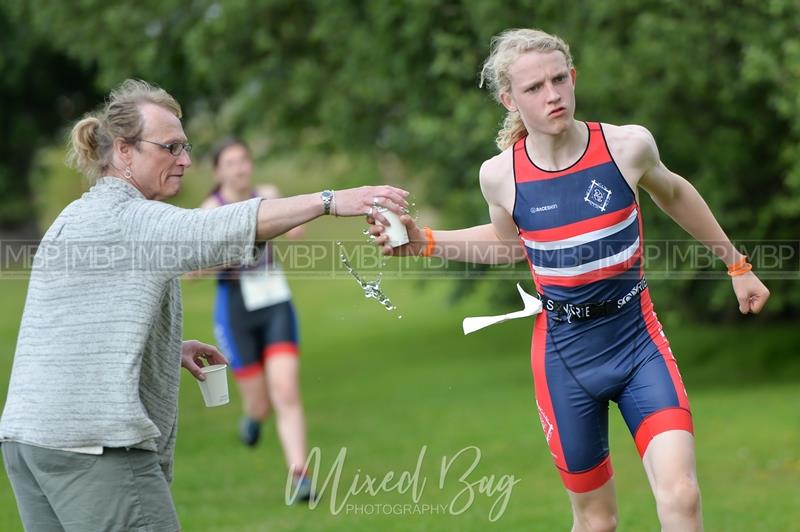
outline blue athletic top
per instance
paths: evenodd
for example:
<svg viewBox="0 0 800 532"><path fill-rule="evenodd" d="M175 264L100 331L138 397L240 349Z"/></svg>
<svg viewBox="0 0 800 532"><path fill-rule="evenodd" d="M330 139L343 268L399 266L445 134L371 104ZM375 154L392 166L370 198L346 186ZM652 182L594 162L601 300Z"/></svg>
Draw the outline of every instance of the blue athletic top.
<svg viewBox="0 0 800 532"><path fill-rule="evenodd" d="M576 303L594 302L624 297L643 276L641 255L642 235L639 210L635 195L611 156L600 123L589 122L589 138L583 155L571 166L563 170L549 171L537 167L528 155L524 137L514 144L513 163L516 194L513 214L537 290L551 299Z"/></svg>

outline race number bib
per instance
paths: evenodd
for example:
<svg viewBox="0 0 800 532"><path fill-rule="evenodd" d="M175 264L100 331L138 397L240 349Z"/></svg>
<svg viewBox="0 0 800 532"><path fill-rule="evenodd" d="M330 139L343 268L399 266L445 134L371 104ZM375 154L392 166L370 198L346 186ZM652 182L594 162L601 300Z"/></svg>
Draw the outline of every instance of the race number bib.
<svg viewBox="0 0 800 532"><path fill-rule="evenodd" d="M245 307L248 312L291 300L291 292L282 270L274 266L266 270L242 271L240 275L240 285Z"/></svg>

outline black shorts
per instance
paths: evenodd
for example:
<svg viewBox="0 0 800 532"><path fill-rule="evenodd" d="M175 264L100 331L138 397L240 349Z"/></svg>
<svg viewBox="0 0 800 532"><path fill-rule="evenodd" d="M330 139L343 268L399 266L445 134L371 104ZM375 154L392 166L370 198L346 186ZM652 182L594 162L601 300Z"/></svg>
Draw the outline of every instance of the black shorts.
<svg viewBox="0 0 800 532"><path fill-rule="evenodd" d="M230 359L231 367L236 378L243 378L260 373L268 357L278 354L298 355L298 326L295 310L291 300L252 311L248 311L245 307L238 280L220 280L218 286L214 315L214 331L221 350Z"/></svg>

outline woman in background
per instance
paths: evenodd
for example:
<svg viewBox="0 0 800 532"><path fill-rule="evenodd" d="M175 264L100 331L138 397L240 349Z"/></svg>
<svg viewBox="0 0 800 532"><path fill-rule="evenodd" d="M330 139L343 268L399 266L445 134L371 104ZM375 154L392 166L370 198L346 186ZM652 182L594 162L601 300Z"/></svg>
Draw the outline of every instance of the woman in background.
<svg viewBox="0 0 800 532"><path fill-rule="evenodd" d="M277 430L287 465L293 478L295 502L311 498L310 483L304 470L307 457L305 423L299 388L298 327L290 290L281 267L275 259L273 246L269 243L260 261L254 267L219 271L214 314L214 333L223 351L227 354L242 398L244 410L239 429L241 441L248 446L255 446L259 440L262 423L273 408L276 414ZM272 185L254 186L251 180L253 167L249 147L237 138L228 138L219 142L212 154L214 172L217 184L200 207L210 209L256 197L272 199L279 197L278 189ZM287 233L287 238L300 238L304 231L300 225Z"/></svg>

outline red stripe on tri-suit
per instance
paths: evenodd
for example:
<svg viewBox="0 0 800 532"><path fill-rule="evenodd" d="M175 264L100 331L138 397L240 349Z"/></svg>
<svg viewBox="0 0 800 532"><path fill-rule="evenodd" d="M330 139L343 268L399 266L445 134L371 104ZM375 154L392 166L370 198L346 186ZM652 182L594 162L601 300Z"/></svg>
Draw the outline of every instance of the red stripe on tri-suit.
<svg viewBox="0 0 800 532"><path fill-rule="evenodd" d="M562 481L567 489L576 493L583 493L597 489L606 483L613 475L613 470L609 455L602 462L590 470L576 473L572 473L559 469Z"/></svg>
<svg viewBox="0 0 800 532"><path fill-rule="evenodd" d="M277 343L271 344L265 347L262 353L262 360L265 360L269 357L279 354L283 354L298 355L298 346L293 342L279 342Z"/></svg>
<svg viewBox="0 0 800 532"><path fill-rule="evenodd" d="M545 171L538 168L531 161L525 148L526 136L519 140L514 146L515 174L517 183L530 181L551 179L588 169L612 161L611 157L606 147L598 123L589 123L589 144L585 152L576 164L563 170L557 171Z"/></svg>
<svg viewBox="0 0 800 532"><path fill-rule="evenodd" d="M538 413L547 442L556 465L560 469L566 470L567 466L561 444L559 432L549 391L546 372L545 355L547 335L547 311L542 311L536 318L534 329L531 354L531 363L534 379L535 395Z"/></svg>
<svg viewBox="0 0 800 532"><path fill-rule="evenodd" d="M643 222L641 212L641 210L639 210L637 217L639 228L639 244L641 250L645 250L644 241L645 243L643 228ZM644 251L642 251L642 258L639 269L640 273L639 277L642 278L644 277L645 269L645 264L646 256L644 255ZM637 208L638 206L638 202L636 202Z"/></svg>
<svg viewBox="0 0 800 532"><path fill-rule="evenodd" d="M255 362L241 368L233 369L233 374L236 379L244 379L253 377L259 375L263 372L263 365L259 362Z"/></svg>
<svg viewBox="0 0 800 532"><path fill-rule="evenodd" d="M520 235L527 240L538 242L550 242L562 240L609 227L625 220L637 206L635 202L622 209L588 219L549 229L526 231L524 230L520 231Z"/></svg>
<svg viewBox="0 0 800 532"><path fill-rule="evenodd" d="M636 252L628 259L621 263L581 274L567 277L561 276L547 276L536 273L538 281L547 286L564 286L568 287L581 286L593 282L613 277L629 270L640 257L642 247L640 245Z"/></svg>
<svg viewBox="0 0 800 532"><path fill-rule="evenodd" d="M666 408L653 413L644 419L636 430L634 438L637 449L641 457L643 457L650 442L658 434L671 430L683 430L693 434L693 424L691 414L689 411L683 408Z"/></svg>

